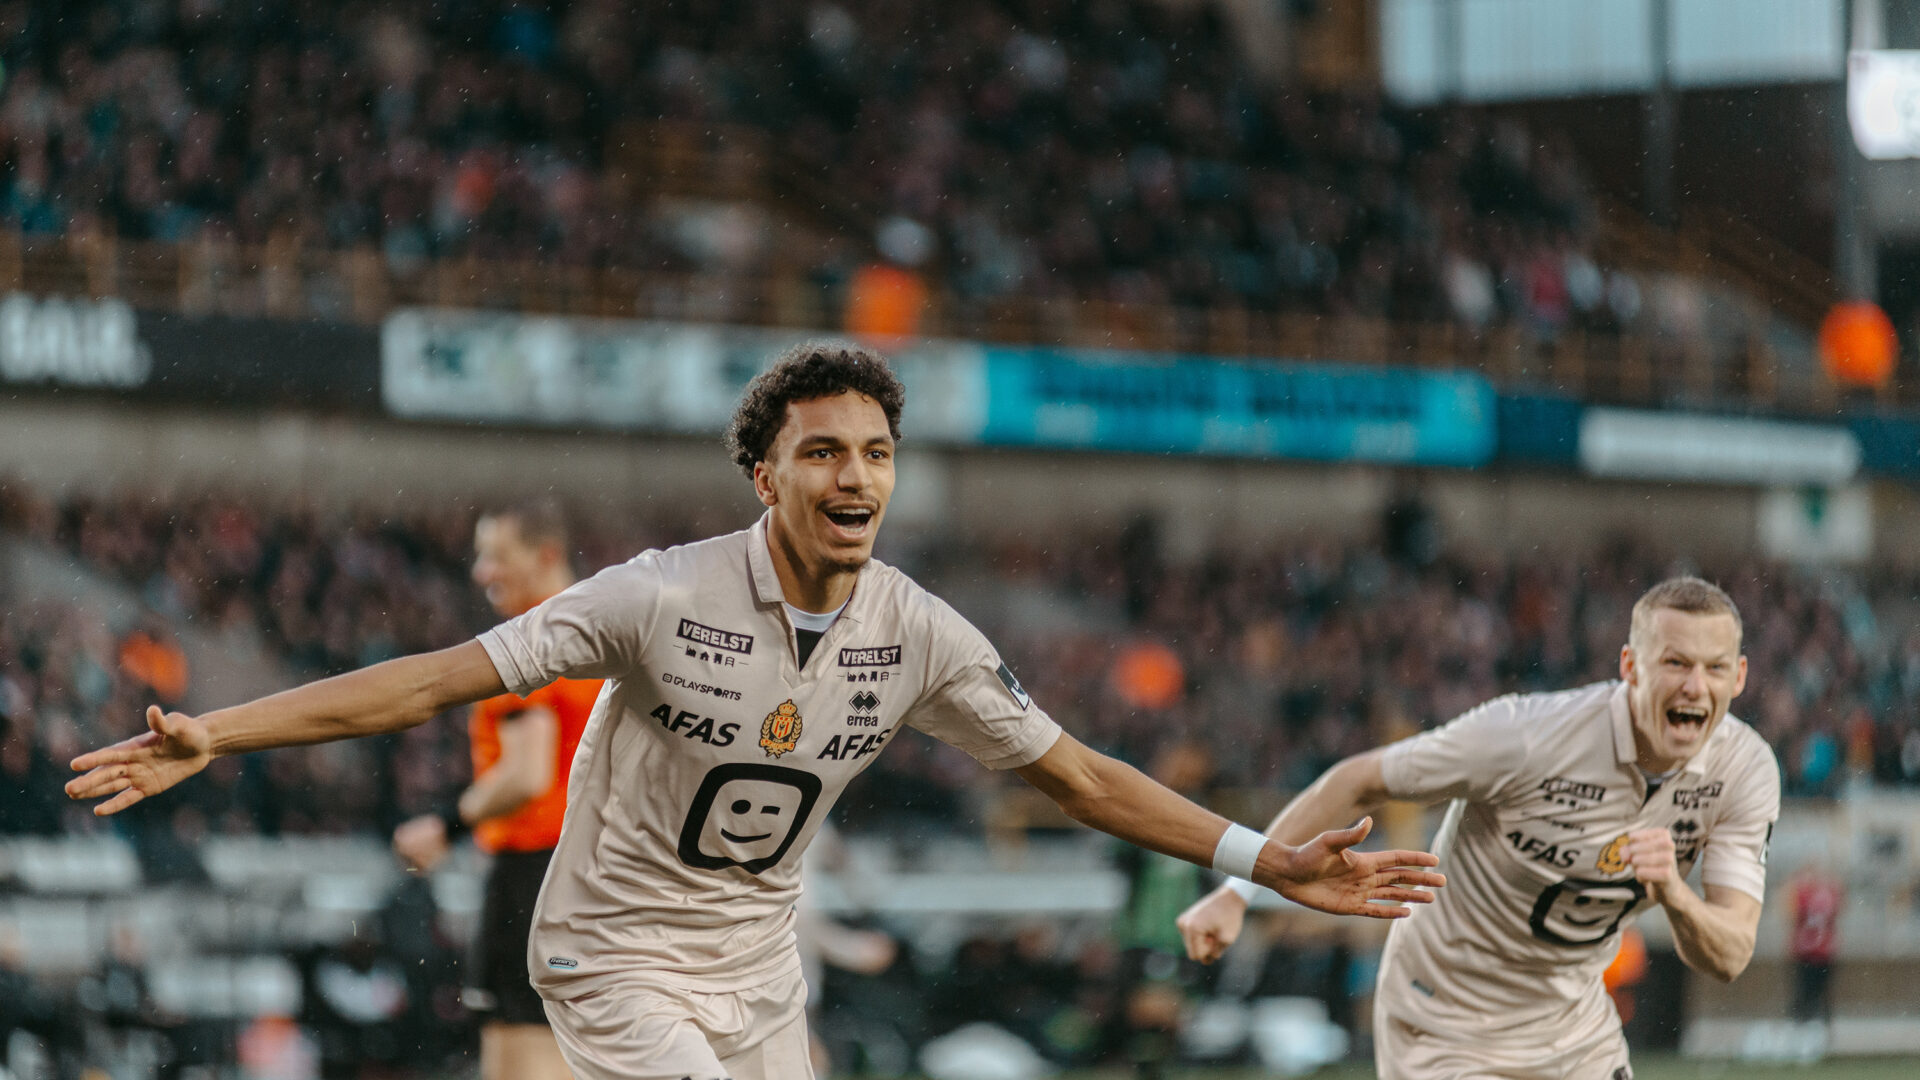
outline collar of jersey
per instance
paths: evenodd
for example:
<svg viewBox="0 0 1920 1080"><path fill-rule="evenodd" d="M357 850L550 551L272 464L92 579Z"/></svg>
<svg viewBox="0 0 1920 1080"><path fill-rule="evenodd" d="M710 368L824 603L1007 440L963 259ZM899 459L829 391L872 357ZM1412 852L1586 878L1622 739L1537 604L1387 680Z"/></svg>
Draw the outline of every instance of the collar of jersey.
<svg viewBox="0 0 1920 1080"><path fill-rule="evenodd" d="M1637 753L1628 698L1628 687L1624 681L1617 681L1608 701L1618 762L1623 766L1637 768ZM1674 775L1705 775L1704 760L1707 748L1704 744ZM1720 734L1717 727L1709 743Z"/></svg>
<svg viewBox="0 0 1920 1080"><path fill-rule="evenodd" d="M756 599L762 606L777 607L785 603L785 597L771 558L768 535L771 510L767 510L749 530L748 554L751 576ZM840 619L858 622L859 601L864 591L858 585L878 563L870 559L861 569L854 590L839 615Z"/></svg>

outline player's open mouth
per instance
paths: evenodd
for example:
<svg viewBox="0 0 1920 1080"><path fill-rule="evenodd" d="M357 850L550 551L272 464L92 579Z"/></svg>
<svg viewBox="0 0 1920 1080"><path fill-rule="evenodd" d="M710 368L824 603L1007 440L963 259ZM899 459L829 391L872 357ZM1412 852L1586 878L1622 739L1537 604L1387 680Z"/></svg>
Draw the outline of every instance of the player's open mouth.
<svg viewBox="0 0 1920 1080"><path fill-rule="evenodd" d="M771 834L762 834L757 836L747 837L738 836L722 828L719 834L726 840L733 843L750 843L770 838Z"/></svg>
<svg viewBox="0 0 1920 1080"><path fill-rule="evenodd" d="M1707 708L1696 706L1677 706L1667 710L1666 714L1669 724L1676 727L1691 728L1703 726L1707 720L1708 712Z"/></svg>
<svg viewBox="0 0 1920 1080"><path fill-rule="evenodd" d="M874 518L874 509L861 507L831 510L825 511L825 515L836 531L847 539L859 539L865 536Z"/></svg>

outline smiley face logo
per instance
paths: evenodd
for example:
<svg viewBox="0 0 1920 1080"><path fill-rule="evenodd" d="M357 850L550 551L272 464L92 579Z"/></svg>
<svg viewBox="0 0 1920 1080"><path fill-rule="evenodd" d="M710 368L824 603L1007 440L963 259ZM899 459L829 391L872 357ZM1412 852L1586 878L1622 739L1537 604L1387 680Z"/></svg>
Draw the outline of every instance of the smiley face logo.
<svg viewBox="0 0 1920 1080"><path fill-rule="evenodd" d="M788 699L764 718L759 744L770 758L778 758L794 750L803 730L803 721L794 702Z"/></svg>
<svg viewBox="0 0 1920 1080"><path fill-rule="evenodd" d="M749 763L729 763L710 770L697 791L679 837L678 854L684 864L700 869L717 870L735 866L755 875L780 862L801 834L821 793L821 780L812 774L779 766Z"/></svg>
<svg viewBox="0 0 1920 1080"><path fill-rule="evenodd" d="M1535 938L1561 946L1591 946L1606 941L1646 897L1645 887L1637 881L1610 882L1569 878L1551 885L1537 898L1528 924Z"/></svg>

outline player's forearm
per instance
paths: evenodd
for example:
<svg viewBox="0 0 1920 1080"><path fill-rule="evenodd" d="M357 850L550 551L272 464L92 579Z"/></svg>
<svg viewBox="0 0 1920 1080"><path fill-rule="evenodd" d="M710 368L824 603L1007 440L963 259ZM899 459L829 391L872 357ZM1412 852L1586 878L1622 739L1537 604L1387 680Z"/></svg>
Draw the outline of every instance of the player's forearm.
<svg viewBox="0 0 1920 1080"><path fill-rule="evenodd" d="M416 725L449 707L501 692L504 688L479 642L469 642L449 650L392 660L350 673L309 684L205 715L216 757L279 747L304 745L397 731Z"/></svg>
<svg viewBox="0 0 1920 1080"><path fill-rule="evenodd" d="M1347 827L1373 811L1389 797L1381 778L1378 751L1347 758L1324 773L1315 782L1293 799L1267 827L1265 834L1285 844L1299 847L1325 831Z"/></svg>
<svg viewBox="0 0 1920 1080"><path fill-rule="evenodd" d="M1678 955L1687 966L1721 981L1730 982L1743 972L1753 954L1755 933L1732 913L1706 900L1682 882L1676 881L1664 887L1659 898L1667 916Z"/></svg>
<svg viewBox="0 0 1920 1080"><path fill-rule="evenodd" d="M495 768L479 777L459 798L457 808L461 821L469 826L512 814L545 790L535 786L516 771L504 768Z"/></svg>
<svg viewBox="0 0 1920 1080"><path fill-rule="evenodd" d="M484 769L459 799L457 808L463 822L470 826L486 820L509 815L547 791L555 782L554 768L558 737L558 720L550 710L536 704L502 720L498 726L499 756L490 768Z"/></svg>
<svg viewBox="0 0 1920 1080"><path fill-rule="evenodd" d="M1077 821L1135 845L1204 866L1210 866L1220 839L1230 822L1171 791L1127 764L1102 757L1088 781L1061 795L1050 791L1064 812Z"/></svg>

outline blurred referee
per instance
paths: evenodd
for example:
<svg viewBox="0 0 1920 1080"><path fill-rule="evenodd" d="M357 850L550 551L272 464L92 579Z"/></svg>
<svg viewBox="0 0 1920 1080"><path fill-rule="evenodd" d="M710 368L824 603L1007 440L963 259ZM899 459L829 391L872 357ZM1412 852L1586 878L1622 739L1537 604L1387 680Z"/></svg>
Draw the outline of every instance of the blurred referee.
<svg viewBox="0 0 1920 1080"><path fill-rule="evenodd" d="M480 1080L566 1080L570 1075L556 1043L541 1000L528 981L527 950L535 904L561 830L572 759L602 684L599 680L561 679L526 696L502 694L475 703L470 718L473 780L450 813L413 818L394 831L394 850L419 869L429 870L446 856L451 836L471 827L477 845L492 856L463 992L463 1003L482 1018ZM568 588L575 580L568 560L569 538L563 515L551 500L524 503L483 516L476 525L474 576L495 612L505 619L520 615Z"/></svg>

